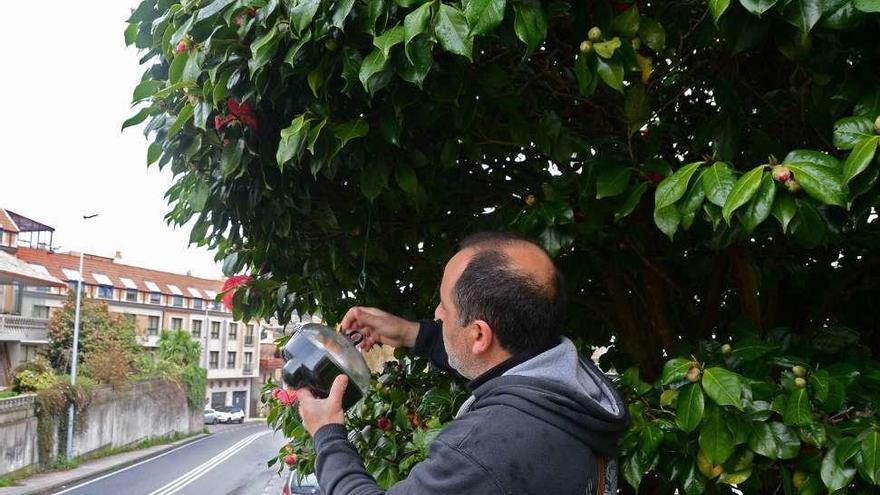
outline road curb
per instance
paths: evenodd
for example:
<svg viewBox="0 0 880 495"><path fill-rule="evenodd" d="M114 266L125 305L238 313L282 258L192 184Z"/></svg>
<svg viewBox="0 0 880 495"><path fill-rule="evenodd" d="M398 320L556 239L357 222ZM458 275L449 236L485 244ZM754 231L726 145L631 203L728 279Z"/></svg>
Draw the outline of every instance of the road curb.
<svg viewBox="0 0 880 495"><path fill-rule="evenodd" d="M191 437L172 443L166 445L162 448L148 453L144 455L135 457L116 464L109 465L104 468L79 475L75 475L61 482L54 483L50 486L44 486L28 491L16 492L16 495L47 495L66 487L68 488L72 486L101 476L116 470L121 469L163 454L173 449L181 447L212 435L214 433L200 433Z"/></svg>

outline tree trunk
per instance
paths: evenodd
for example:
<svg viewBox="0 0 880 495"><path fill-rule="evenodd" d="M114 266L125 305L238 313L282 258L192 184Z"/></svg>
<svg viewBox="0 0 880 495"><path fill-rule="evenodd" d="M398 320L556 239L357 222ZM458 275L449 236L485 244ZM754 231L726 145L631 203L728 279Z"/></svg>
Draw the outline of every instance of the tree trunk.
<svg viewBox="0 0 880 495"><path fill-rule="evenodd" d="M660 368L660 354L653 335L640 327L633 311L634 302L636 298L627 293L626 287L632 287L623 278L622 271L611 261L605 279L619 329L619 337L618 344L627 356L635 363L639 365L643 378L651 383L656 377Z"/></svg>

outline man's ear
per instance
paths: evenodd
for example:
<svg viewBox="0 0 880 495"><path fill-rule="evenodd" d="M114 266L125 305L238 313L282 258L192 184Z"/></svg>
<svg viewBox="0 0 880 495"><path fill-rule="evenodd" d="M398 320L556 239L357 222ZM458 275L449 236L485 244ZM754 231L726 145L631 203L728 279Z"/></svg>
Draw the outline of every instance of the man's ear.
<svg viewBox="0 0 880 495"><path fill-rule="evenodd" d="M483 320L474 320L471 324L470 330L472 339L472 353L476 355L482 354L488 351L492 348L495 339L493 330L488 323Z"/></svg>

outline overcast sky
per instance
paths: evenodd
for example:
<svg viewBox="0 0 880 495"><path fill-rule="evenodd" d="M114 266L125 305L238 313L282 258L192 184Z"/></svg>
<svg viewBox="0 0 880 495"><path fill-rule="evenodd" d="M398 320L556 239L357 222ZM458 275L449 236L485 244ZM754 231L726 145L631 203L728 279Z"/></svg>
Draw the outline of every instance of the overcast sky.
<svg viewBox="0 0 880 495"><path fill-rule="evenodd" d="M172 180L170 172L145 167L147 143L139 126L120 133L121 123L133 113L130 109L131 94L142 73L135 49L124 47L124 21L138 1L72 2L68 0L51 0L40 4L39 14L10 17L0 31L0 47L4 68L0 81L0 206L55 228L54 244L61 251L74 250L110 256L121 250L123 263L181 273L191 270L196 276L220 278L222 273L207 249L188 248L189 228L174 230L162 220L170 208L162 198ZM99 217L83 222L82 214L100 213Z"/></svg>

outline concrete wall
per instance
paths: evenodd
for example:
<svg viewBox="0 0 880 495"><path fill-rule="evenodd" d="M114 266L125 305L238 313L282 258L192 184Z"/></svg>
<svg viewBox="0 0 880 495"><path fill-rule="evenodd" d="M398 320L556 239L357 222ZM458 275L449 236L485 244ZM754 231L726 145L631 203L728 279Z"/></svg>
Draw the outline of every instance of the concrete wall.
<svg viewBox="0 0 880 495"><path fill-rule="evenodd" d="M38 462L37 429L37 421L34 408L34 395L25 395L8 399L0 400L0 475L21 469Z"/></svg>
<svg viewBox="0 0 880 495"><path fill-rule="evenodd" d="M149 380L113 388L107 387L96 390L95 395L87 410L86 426L74 436L74 455L79 456L106 447L119 447L148 438L171 434L175 432L188 433L196 432L203 427L202 411L190 411L187 405L185 391L173 383L160 380Z"/></svg>
<svg viewBox="0 0 880 495"><path fill-rule="evenodd" d="M203 428L202 410L190 411L187 404L185 391L172 382L157 380L148 380L116 387L104 387L97 389L91 403L87 408L84 428L74 434L74 456L80 456L103 448L125 446L147 438L169 435L175 432L186 433L195 433ZM38 459L37 420L33 395L26 395L0 401L0 476L40 462L47 463L53 459Z"/></svg>

